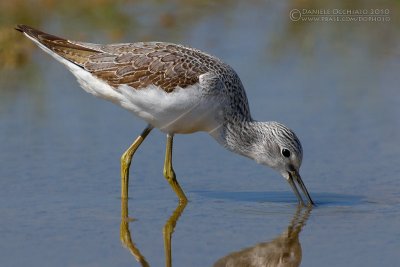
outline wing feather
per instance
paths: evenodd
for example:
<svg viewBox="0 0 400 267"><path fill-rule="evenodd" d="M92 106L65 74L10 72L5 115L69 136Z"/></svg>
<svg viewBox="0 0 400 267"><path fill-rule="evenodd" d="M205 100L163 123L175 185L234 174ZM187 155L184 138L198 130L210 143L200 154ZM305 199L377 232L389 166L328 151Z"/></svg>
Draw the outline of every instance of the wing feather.
<svg viewBox="0 0 400 267"><path fill-rule="evenodd" d="M152 84L160 87L167 92L171 92L177 88L183 88L198 83L200 75L209 72L211 67L220 63L217 59L197 50L169 43L155 42L142 43L144 42L106 45L94 44L72 41L42 32L26 25L19 25L15 28L35 39L55 53L73 63L81 67L116 88L122 85L128 85L136 89L145 88Z"/></svg>

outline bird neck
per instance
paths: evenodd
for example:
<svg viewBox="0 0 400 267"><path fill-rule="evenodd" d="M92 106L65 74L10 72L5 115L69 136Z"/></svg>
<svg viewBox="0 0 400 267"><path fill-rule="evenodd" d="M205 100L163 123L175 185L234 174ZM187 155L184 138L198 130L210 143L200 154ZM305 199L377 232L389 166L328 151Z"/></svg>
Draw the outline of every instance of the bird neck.
<svg viewBox="0 0 400 267"><path fill-rule="evenodd" d="M257 144L262 136L260 128L261 123L248 118L247 120L232 121L228 121L219 128L219 130L214 132L215 133L210 133L219 143L229 150L236 153L247 157L253 159L257 158L255 154Z"/></svg>

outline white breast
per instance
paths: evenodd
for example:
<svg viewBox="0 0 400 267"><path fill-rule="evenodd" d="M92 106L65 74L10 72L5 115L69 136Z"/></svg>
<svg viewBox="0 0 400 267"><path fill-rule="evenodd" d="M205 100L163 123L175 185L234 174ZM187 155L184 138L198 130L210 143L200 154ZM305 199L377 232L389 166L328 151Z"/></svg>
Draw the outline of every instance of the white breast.
<svg viewBox="0 0 400 267"><path fill-rule="evenodd" d="M138 116L142 118L155 127L167 133L192 133L198 131L203 131L210 132L219 126L218 120L221 115L220 106L216 98L211 97L205 94L199 84L195 84L186 88L176 88L172 93L167 93L163 90L153 85L146 88L136 90L126 85L122 85L117 89L123 96L120 105L125 108L133 112Z"/></svg>

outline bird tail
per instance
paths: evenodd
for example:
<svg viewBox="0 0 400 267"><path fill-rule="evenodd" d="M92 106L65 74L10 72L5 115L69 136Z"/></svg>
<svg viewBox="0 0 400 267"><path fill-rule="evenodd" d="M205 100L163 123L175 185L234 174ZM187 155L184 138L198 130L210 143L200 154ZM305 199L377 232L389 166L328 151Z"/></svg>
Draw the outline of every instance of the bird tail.
<svg viewBox="0 0 400 267"><path fill-rule="evenodd" d="M69 40L46 33L26 25L17 25L15 28L16 30L21 32L30 39L34 42L41 48L45 51L53 56L57 55L77 65L82 67L89 57L100 52L86 47L81 45L70 42Z"/></svg>

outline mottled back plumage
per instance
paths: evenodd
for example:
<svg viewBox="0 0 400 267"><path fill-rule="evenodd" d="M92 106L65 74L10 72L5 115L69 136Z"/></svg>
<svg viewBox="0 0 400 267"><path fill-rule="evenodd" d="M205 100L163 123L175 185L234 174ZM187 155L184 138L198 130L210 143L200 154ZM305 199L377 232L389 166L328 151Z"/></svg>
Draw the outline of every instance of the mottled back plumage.
<svg viewBox="0 0 400 267"><path fill-rule="evenodd" d="M199 83L199 77L204 74L211 73L215 74L223 85L227 95L232 97L230 105L234 116L239 120L250 117L249 106L245 92L239 77L231 67L215 57L196 49L170 43L160 42L144 42L104 45L73 41L45 33L25 25L18 25L16 29L29 35L60 56L81 67L116 88L122 84L127 85L137 90L153 85L157 86L169 93L178 88L184 88Z"/></svg>

